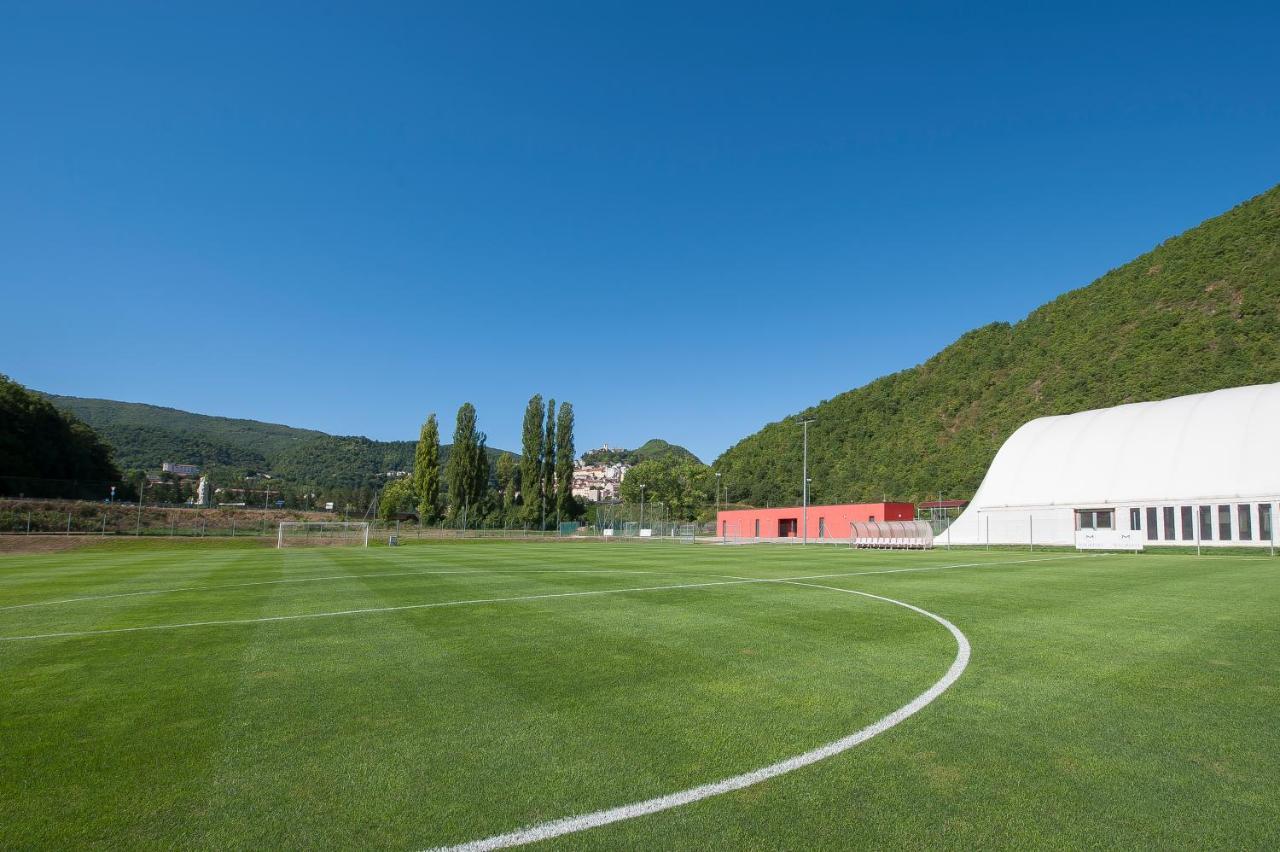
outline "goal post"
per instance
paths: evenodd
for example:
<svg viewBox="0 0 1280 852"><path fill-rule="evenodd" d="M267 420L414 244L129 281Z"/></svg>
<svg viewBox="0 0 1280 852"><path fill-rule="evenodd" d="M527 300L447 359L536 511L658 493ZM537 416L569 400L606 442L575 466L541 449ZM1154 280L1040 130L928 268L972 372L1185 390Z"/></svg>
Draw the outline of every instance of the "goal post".
<svg viewBox="0 0 1280 852"><path fill-rule="evenodd" d="M279 523L277 543L277 549L292 546L368 546L369 522L318 522L284 521Z"/></svg>

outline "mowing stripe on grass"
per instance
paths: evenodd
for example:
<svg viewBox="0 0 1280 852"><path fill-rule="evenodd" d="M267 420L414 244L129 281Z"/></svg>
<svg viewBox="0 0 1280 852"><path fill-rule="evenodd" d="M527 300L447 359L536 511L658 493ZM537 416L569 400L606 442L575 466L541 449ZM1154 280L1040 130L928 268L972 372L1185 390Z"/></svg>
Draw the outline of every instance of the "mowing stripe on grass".
<svg viewBox="0 0 1280 852"><path fill-rule="evenodd" d="M636 592L684 589L769 582L765 580L750 579L746 580L724 580L701 583L540 594L534 595L461 600L311 613L239 619L214 620L81 631L69 631L19 636L0 636L0 642L95 636L150 631L168 630L211 626L242 625L417 610L494 603L515 602Z"/></svg>
<svg viewBox="0 0 1280 852"><path fill-rule="evenodd" d="M948 565L855 572L844 572L796 577L778 578L774 582L785 582L815 579L828 579L844 577L944 570L949 569L976 567L1000 567L1008 565L1019 565L1062 560L1095 558L1104 554L1078 554L1017 560L990 562L957 563Z"/></svg>
<svg viewBox="0 0 1280 852"><path fill-rule="evenodd" d="M731 575L715 575L726 579L713 582L571 592L438 602L253 618L212 620L81 631L66 631L14 636L0 636L0 642L6 642L79 637L215 626L242 625L405 611L491 603L514 602L635 592L687 589L756 583L797 583L809 580L970 567L991 567L1068 559L1091 558L1093 554L988 563L963 563L923 568L837 573L778 578L744 578ZM434 572L405 572L406 575L427 574L562 573L675 573L634 571L623 569L597 571L576 569L522 569L515 572L488 571ZM344 579L378 575L334 575L334 577L271 581L204 588L225 588L243 585L263 585L285 582L304 582L308 579ZM105 598L149 594L149 591L103 596Z"/></svg>
<svg viewBox="0 0 1280 852"><path fill-rule="evenodd" d="M78 597L65 599L0 606L0 611L49 606L88 601L195 591L208 591L235 588L323 581L388 577L442 575L523 574L528 573L588 573L669 574L675 572L657 572L620 569L514 569L510 570L454 570L379 572L246 582L208 586L195 586L148 590Z"/></svg>
<svg viewBox="0 0 1280 852"><path fill-rule="evenodd" d="M658 574L675 575L686 572L657 571L626 569L524 569L492 570L479 569L475 570L446 570L362 573L248 582L207 586L191 586L96 595L0 606L0 611L4 611L51 606L80 602L197 591L210 591L223 589L338 580L409 576L561 573L580 574L613 573L654 575ZM991 567L1078 558L1090 558L1099 554L1077 555L991 562L957 563L949 565L824 574L780 579L776 581L818 579L951 569L973 567ZM734 579L752 579L725 575L709 575Z"/></svg>
<svg viewBox="0 0 1280 852"><path fill-rule="evenodd" d="M907 704L869 725L847 736L785 760L726 779L643 801L543 823L508 833L448 847L439 847L431 852L479 852L533 843L683 806L726 793L743 789L810 765L848 750L897 725L930 704L962 675L970 660L971 646L964 634L952 623L941 616L905 602L870 593L791 580L779 580L778 583L852 594L900 606L933 620L947 629L956 641L957 653L946 673L930 687Z"/></svg>

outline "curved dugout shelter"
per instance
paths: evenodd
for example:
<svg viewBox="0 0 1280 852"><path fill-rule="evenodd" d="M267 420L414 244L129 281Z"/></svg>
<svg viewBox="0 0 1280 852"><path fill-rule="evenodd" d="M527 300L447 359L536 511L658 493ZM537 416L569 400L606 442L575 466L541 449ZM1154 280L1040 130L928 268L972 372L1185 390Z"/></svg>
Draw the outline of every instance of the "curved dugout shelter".
<svg viewBox="0 0 1280 852"><path fill-rule="evenodd" d="M929 522L921 520L879 521L855 522L851 523L850 544L858 548L891 549L928 549L933 547L934 539L933 529Z"/></svg>
<svg viewBox="0 0 1280 852"><path fill-rule="evenodd" d="M1243 387L1037 419L1024 424L1002 445L969 507L941 537L957 544L1045 544L1113 546L1193 545L1270 547L1275 540L1280 497L1280 387L1280 383Z"/></svg>

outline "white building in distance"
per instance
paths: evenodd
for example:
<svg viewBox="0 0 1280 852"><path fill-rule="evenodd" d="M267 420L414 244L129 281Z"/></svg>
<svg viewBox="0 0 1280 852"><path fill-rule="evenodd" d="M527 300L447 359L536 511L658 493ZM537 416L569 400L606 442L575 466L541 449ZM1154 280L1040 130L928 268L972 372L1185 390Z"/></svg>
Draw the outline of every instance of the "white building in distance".
<svg viewBox="0 0 1280 852"><path fill-rule="evenodd" d="M1037 419L1022 425L1001 447L968 508L939 539L958 544L1041 544L1091 546L1271 546L1275 539L1280 487L1280 387L1279 383L1242 387Z"/></svg>
<svg viewBox="0 0 1280 852"><path fill-rule="evenodd" d="M618 499L619 490L629 466L622 464L592 465L583 465L579 462L574 467L572 492L574 497L587 502L608 502Z"/></svg>

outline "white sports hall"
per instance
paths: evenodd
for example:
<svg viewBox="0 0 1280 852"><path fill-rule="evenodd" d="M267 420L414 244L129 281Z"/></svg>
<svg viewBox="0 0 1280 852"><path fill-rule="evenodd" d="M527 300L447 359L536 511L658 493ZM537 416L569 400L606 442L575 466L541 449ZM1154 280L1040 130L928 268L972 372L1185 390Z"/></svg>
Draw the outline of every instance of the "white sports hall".
<svg viewBox="0 0 1280 852"><path fill-rule="evenodd" d="M1023 425L1003 444L969 506L939 538L957 544L1037 544L1103 548L1171 546L1232 547L1274 547L1280 487L1280 387L1280 383L1243 387L1037 419Z"/></svg>

